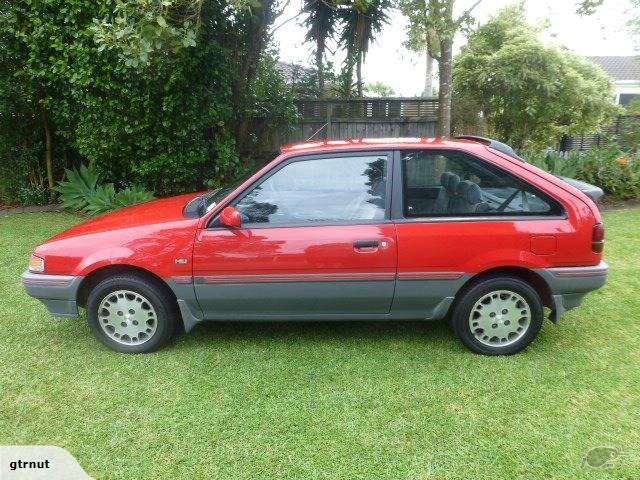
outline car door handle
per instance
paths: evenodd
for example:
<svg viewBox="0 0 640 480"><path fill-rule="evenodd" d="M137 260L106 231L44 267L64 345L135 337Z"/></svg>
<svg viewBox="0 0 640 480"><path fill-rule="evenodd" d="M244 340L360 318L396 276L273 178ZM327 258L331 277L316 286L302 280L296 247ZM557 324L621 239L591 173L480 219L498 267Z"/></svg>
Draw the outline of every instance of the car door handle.
<svg viewBox="0 0 640 480"><path fill-rule="evenodd" d="M358 240L353 242L354 249L375 248L379 247L380 243L378 240Z"/></svg>

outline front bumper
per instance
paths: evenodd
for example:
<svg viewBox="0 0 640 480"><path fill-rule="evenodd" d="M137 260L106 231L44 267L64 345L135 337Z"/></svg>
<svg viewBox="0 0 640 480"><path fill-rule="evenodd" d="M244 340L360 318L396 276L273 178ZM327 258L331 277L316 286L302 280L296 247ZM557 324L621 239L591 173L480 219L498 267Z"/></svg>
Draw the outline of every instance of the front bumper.
<svg viewBox="0 0 640 480"><path fill-rule="evenodd" d="M22 274L22 280L24 288L29 295L41 301L46 307L50 313L56 316L69 317L78 317L77 295L79 287L84 277L78 276L51 275L32 273L27 271Z"/></svg>
<svg viewBox="0 0 640 480"><path fill-rule="evenodd" d="M608 265L602 260L599 265L594 266L576 267L565 267L541 269L537 272L545 279L551 290L552 300L552 312L550 318L553 322L557 322L565 311L579 306L586 294L600 288L605 284L608 272Z"/></svg>

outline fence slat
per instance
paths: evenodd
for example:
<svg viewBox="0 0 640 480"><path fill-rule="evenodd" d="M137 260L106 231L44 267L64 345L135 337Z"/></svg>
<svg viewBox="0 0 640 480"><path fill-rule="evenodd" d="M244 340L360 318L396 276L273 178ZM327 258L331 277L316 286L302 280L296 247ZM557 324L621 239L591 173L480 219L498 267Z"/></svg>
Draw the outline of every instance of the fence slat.
<svg viewBox="0 0 640 480"><path fill-rule="evenodd" d="M640 115L619 115L613 123L603 128L600 133L584 134L577 136L566 136L561 139L559 146L560 152L566 152L574 150L585 151L589 150L595 147L605 146L612 143L617 143L623 148L635 149L639 146L634 143L636 138L640 137Z"/></svg>
<svg viewBox="0 0 640 480"><path fill-rule="evenodd" d="M438 99L434 97L396 97L392 98L356 98L347 100L335 99L301 99L294 101L298 112L298 120L294 125L280 128L272 132L263 132L258 135L258 154L267 157L278 150L283 144L307 141L311 136L315 140L369 137L370 138L399 137L432 137L436 135L437 125Z"/></svg>

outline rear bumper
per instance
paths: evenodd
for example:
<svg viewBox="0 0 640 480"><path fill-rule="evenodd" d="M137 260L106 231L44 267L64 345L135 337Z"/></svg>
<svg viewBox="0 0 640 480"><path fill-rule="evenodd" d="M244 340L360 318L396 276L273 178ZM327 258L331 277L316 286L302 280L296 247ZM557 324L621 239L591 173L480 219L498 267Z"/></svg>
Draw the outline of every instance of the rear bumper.
<svg viewBox="0 0 640 480"><path fill-rule="evenodd" d="M601 288L606 282L608 271L608 266L603 260L599 265L595 266L577 267L566 267L543 269L537 271L545 279L551 290L553 306L552 307L553 311L550 318L552 321L557 322L565 311L576 307L580 305L585 295L590 292Z"/></svg>
<svg viewBox="0 0 640 480"><path fill-rule="evenodd" d="M79 287L84 277L78 276L51 275L41 274L37 274L26 271L22 275L22 280L24 288L29 295L41 301L50 313L56 316L69 317L78 317L77 296Z"/></svg>

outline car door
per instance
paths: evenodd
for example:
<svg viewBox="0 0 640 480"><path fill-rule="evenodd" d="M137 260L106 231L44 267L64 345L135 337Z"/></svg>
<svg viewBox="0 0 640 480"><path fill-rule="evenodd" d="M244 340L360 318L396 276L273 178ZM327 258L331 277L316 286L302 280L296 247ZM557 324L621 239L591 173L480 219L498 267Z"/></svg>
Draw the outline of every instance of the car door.
<svg viewBox="0 0 640 480"><path fill-rule="evenodd" d="M398 279L392 313L397 316L436 318L446 312L459 288L476 272L505 265L518 266L538 263L531 259L539 253L532 247L536 238L543 238L546 242L560 240L567 234L562 207L548 195L511 174L484 160L461 151L428 149L424 150L406 150L397 153L394 176L403 179L394 186L392 215L396 222L398 247ZM424 190L437 189L448 176L454 180L445 182L450 188L441 187L440 205L437 209L433 198L411 197L421 193L415 186L424 186ZM543 255L553 255L553 251L545 251Z"/></svg>
<svg viewBox="0 0 640 480"><path fill-rule="evenodd" d="M242 227L235 229L223 227L214 219L208 227L199 231L194 248L194 284L198 300L206 318L261 318L347 316L385 314L389 312L394 290L397 256L395 227L389 219L391 187L392 157L391 153L374 151L294 157L285 161L266 174L230 203L241 213Z"/></svg>

